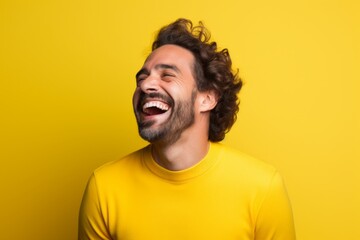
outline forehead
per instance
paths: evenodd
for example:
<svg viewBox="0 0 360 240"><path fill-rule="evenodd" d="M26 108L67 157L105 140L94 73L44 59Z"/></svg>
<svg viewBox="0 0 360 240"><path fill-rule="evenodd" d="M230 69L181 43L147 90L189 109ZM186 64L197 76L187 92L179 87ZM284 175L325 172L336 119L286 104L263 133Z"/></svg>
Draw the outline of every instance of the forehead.
<svg viewBox="0 0 360 240"><path fill-rule="evenodd" d="M158 64L168 64L177 66L179 68L191 68L193 65L194 61L194 57L192 53L188 50L182 47L175 45L167 44L169 45L164 45L154 50L145 61L144 66L151 68L154 66Z"/></svg>

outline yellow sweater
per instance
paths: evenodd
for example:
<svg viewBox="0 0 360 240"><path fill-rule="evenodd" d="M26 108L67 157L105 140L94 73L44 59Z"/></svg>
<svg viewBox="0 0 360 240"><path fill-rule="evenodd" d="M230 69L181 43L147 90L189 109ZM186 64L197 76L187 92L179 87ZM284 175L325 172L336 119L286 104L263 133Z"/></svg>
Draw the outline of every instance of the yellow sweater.
<svg viewBox="0 0 360 240"><path fill-rule="evenodd" d="M152 158L150 145L117 161L111 162L97 169L90 179L84 195L79 218L79 239L165 240L255 240L279 239L288 240L295 239L294 228L291 209L281 177L274 168L264 163L235 150L216 143L211 143L209 152L205 158L193 167L180 171L170 171L159 166Z"/></svg>

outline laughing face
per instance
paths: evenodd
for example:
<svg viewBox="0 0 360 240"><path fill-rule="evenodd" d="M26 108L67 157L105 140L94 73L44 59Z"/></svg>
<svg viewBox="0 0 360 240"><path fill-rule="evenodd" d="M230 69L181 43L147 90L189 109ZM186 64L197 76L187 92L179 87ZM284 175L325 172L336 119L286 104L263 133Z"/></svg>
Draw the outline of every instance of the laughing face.
<svg viewBox="0 0 360 240"><path fill-rule="evenodd" d="M177 141L180 137L182 133L194 123L194 103L196 98L197 92L196 84L193 75L193 70L194 58L191 52L181 47L173 45L164 45L151 53L141 70L136 74L137 83L137 87L134 93L133 100L134 110L138 124L140 136L144 139L150 142L156 142L161 141L169 144Z"/></svg>

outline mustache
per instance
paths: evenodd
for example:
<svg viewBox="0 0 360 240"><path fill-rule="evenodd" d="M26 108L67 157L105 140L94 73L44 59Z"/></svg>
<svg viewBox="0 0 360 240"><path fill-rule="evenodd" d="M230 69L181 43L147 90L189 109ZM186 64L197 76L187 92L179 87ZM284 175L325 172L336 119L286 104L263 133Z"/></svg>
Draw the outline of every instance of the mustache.
<svg viewBox="0 0 360 240"><path fill-rule="evenodd" d="M173 99L166 95L160 93L154 92L156 93L146 93L142 92L139 97L139 106L137 107L142 107L147 99L159 99L163 101L172 106L173 106L174 102Z"/></svg>

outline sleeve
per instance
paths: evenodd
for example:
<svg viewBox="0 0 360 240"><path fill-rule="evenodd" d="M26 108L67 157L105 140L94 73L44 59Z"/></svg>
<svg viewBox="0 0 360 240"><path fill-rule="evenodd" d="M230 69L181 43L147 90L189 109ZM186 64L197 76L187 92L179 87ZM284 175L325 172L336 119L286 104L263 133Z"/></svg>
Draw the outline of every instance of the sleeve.
<svg viewBox="0 0 360 240"><path fill-rule="evenodd" d="M84 193L81 205L79 214L78 233L78 240L110 240L111 238L104 220L102 213L97 186L96 184L96 180L94 175L92 175L88 183Z"/></svg>
<svg viewBox="0 0 360 240"><path fill-rule="evenodd" d="M268 191L260 207L256 223L255 234L255 240L296 240L295 231L293 217L291 208L290 203L287 192L282 179L279 173L275 173L272 180Z"/></svg>

